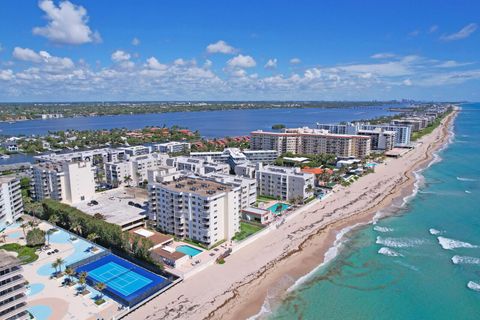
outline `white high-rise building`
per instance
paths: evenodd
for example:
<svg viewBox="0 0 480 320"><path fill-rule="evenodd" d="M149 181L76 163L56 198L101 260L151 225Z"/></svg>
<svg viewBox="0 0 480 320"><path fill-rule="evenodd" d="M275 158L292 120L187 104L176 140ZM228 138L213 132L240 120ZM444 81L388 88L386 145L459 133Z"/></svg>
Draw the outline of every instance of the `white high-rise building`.
<svg viewBox="0 0 480 320"><path fill-rule="evenodd" d="M0 176L0 226L5 226L6 224L10 224L16 221L23 213L23 204L20 186L20 180L18 177L12 175Z"/></svg>
<svg viewBox="0 0 480 320"><path fill-rule="evenodd" d="M90 162L74 162L52 163L39 163L32 166L32 172L31 187L32 197L36 200L41 200L49 198L65 203L72 204L87 200L93 200L95 193L95 167L92 167Z"/></svg>
<svg viewBox="0 0 480 320"><path fill-rule="evenodd" d="M27 310L27 304L26 285L27 283L22 274L23 270L18 259L6 252L0 252L0 319L11 320L26 320L30 319L30 315Z"/></svg>
<svg viewBox="0 0 480 320"><path fill-rule="evenodd" d="M314 195L314 174L301 172L299 168L289 168L274 166L267 166L265 167L261 167L256 171L257 189L257 193L262 196L266 196L288 201L301 198L302 200L306 200Z"/></svg>
<svg viewBox="0 0 480 320"><path fill-rule="evenodd" d="M187 238L211 246L222 240L229 240L239 231L240 213L240 188L207 179L184 177L175 181L159 183L149 183L148 187L151 216L156 217L158 229L163 232L172 234L180 238Z"/></svg>
<svg viewBox="0 0 480 320"><path fill-rule="evenodd" d="M204 176L206 177L225 184L237 187L240 187L240 210L255 205L257 198L257 186L256 179L242 176L237 176L228 174L220 173L211 173Z"/></svg>

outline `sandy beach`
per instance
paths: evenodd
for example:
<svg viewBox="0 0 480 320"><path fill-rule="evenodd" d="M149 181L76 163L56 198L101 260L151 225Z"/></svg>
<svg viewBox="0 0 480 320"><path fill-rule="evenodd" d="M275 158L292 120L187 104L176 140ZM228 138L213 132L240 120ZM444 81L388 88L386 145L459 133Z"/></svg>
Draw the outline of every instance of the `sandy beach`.
<svg viewBox="0 0 480 320"><path fill-rule="evenodd" d="M375 168L375 173L364 176L349 187L336 189L332 195L323 201L316 201L301 209L285 223L237 251L226 259L225 265L214 265L187 279L128 315L125 319L247 319L259 312L267 296L274 296L278 298L301 277L309 273L324 261L325 254L334 243L338 233L348 227L371 222L374 216L379 210L389 207L395 199L402 198L411 193L415 182L414 172L424 167L432 160L434 153L448 141L450 126L456 114L456 110L443 120L441 125L434 132L418 141L417 146L398 159L390 159Z"/></svg>

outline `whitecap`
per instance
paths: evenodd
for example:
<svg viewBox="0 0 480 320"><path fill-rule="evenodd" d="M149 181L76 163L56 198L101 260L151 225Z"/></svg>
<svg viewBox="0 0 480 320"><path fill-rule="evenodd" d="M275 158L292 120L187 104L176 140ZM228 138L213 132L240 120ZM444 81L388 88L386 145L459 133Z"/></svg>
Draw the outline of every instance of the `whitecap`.
<svg viewBox="0 0 480 320"><path fill-rule="evenodd" d="M477 179L465 177L456 177L457 180L461 181L465 181L472 182L477 181Z"/></svg>
<svg viewBox="0 0 480 320"><path fill-rule="evenodd" d="M387 232L391 232L395 229L392 228L379 226L377 224L373 229L378 232L386 233Z"/></svg>
<svg viewBox="0 0 480 320"><path fill-rule="evenodd" d="M383 247L378 250L378 253L386 256L395 257L403 256L403 255L399 253L394 250L387 247Z"/></svg>
<svg viewBox="0 0 480 320"><path fill-rule="evenodd" d="M471 191L467 190L464 191L466 192L464 193L471 194Z"/></svg>
<svg viewBox="0 0 480 320"><path fill-rule="evenodd" d="M469 281L467 284L467 287L472 290L476 291L480 291L480 284L473 281Z"/></svg>
<svg viewBox="0 0 480 320"><path fill-rule="evenodd" d="M463 256L456 255L451 258L451 259L454 264L473 264L480 265L480 258L475 257Z"/></svg>
<svg viewBox="0 0 480 320"><path fill-rule="evenodd" d="M432 228L430 228L429 231L431 235L437 235L442 233L442 232L436 229Z"/></svg>
<svg viewBox="0 0 480 320"><path fill-rule="evenodd" d="M414 247L424 243L424 240L419 239L403 238L383 238L379 236L377 236L376 243L387 247L396 248L401 248Z"/></svg>
<svg viewBox="0 0 480 320"><path fill-rule="evenodd" d="M478 246L469 243L443 237L439 236L441 237L437 237L439 243L442 247L443 249L448 250L452 250L458 248L478 248Z"/></svg>

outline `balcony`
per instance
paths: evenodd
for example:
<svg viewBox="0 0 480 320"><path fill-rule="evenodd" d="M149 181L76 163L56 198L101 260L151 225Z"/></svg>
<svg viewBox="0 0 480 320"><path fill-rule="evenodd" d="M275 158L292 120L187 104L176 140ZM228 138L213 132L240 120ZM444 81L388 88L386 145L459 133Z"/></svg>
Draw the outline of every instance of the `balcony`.
<svg viewBox="0 0 480 320"><path fill-rule="evenodd" d="M26 295L22 293L22 294L19 295L18 294L16 298L9 302L0 305L0 313L10 308L15 306L26 302Z"/></svg>

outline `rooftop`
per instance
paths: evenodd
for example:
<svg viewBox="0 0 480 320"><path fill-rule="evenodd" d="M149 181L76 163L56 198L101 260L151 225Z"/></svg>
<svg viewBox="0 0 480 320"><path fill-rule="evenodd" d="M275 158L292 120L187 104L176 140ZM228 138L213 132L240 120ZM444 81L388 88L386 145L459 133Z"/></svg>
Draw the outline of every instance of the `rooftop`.
<svg viewBox="0 0 480 320"><path fill-rule="evenodd" d="M20 261L13 255L3 250L0 250L0 268L4 268L5 267L19 265L20 263Z"/></svg>
<svg viewBox="0 0 480 320"><path fill-rule="evenodd" d="M221 183L209 180L187 177L183 177L178 180L170 182L162 183L162 185L170 190L178 192L190 193L194 193L203 196L207 197L231 191L232 187Z"/></svg>

